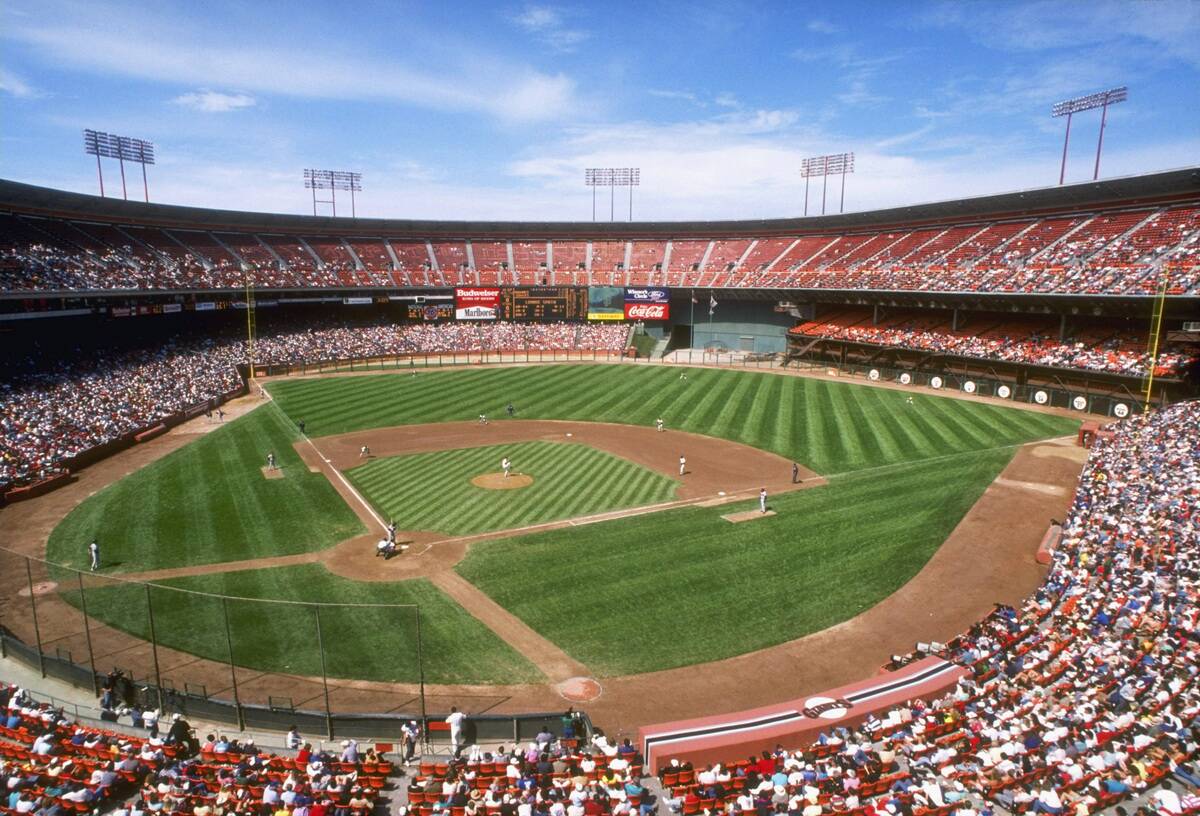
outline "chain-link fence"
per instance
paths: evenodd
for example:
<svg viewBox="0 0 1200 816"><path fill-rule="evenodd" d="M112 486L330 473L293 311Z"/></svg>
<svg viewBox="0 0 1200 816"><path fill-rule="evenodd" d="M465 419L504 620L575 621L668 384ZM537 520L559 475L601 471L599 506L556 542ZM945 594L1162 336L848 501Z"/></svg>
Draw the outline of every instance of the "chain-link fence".
<svg viewBox="0 0 1200 816"><path fill-rule="evenodd" d="M129 679L124 704L178 711L243 727L282 728L302 718L311 730L334 732L336 719L391 712L391 723L363 725L373 737L398 737L402 718L426 719L426 656L421 635L421 609L416 605L311 603L235 597L193 591L80 570L0 549L0 581L4 593L0 609L0 650L49 676L98 693L106 675L118 673ZM344 735L356 729L345 723L338 728Z"/></svg>

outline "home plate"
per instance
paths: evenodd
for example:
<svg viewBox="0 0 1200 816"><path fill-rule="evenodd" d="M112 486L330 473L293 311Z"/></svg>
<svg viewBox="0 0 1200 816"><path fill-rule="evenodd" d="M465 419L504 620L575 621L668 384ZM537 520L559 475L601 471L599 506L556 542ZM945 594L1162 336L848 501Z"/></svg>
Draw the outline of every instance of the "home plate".
<svg viewBox="0 0 1200 816"><path fill-rule="evenodd" d="M264 465L261 469L263 476L268 479L282 479L284 476L282 469L277 468L273 469Z"/></svg>
<svg viewBox="0 0 1200 816"><path fill-rule="evenodd" d="M763 513L758 510L750 510L723 515L720 517L732 523L740 523L768 517L776 515L775 511L768 509L766 513Z"/></svg>

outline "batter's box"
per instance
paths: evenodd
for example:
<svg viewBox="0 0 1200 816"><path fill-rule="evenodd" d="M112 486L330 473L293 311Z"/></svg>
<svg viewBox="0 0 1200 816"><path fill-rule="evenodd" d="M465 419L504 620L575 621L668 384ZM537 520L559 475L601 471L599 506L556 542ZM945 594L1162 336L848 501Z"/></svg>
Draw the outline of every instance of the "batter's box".
<svg viewBox="0 0 1200 816"><path fill-rule="evenodd" d="M722 515L721 518L732 523L737 523L746 522L769 517L777 515L775 511L769 509L764 513L757 509Z"/></svg>

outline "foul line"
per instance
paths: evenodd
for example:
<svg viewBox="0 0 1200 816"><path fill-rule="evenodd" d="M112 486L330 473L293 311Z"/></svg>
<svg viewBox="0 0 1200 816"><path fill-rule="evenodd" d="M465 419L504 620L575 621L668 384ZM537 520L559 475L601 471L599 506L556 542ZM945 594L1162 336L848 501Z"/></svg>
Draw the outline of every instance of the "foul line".
<svg viewBox="0 0 1200 816"><path fill-rule="evenodd" d="M330 459L324 455L307 434L301 431L301 435L303 439L329 468L347 489L386 533L388 526L383 519L337 468L333 466ZM295 425L287 414L277 404L270 393L264 388L262 392L270 403L290 425Z"/></svg>

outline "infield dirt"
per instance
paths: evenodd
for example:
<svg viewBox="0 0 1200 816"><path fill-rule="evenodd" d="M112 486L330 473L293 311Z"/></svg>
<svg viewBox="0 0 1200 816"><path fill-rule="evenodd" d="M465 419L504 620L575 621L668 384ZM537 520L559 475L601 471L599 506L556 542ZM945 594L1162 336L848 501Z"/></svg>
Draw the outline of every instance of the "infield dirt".
<svg viewBox="0 0 1200 816"><path fill-rule="evenodd" d="M1064 440L1025 444L917 576L900 590L854 618L822 632L742 656L683 668L604 680L602 697L587 704L587 712L612 735L631 734L640 724L738 710L829 688L873 674L892 652L908 651L916 640L948 640L985 615L995 603L1016 603L1039 584L1043 573L1033 556L1050 518L1066 512L1085 452ZM49 533L73 507L89 495L191 440L184 427L86 468L66 486L43 497L5 508L0 525L0 545L36 557L43 557ZM687 454L690 471L682 486L694 500L713 495L736 481L708 470L710 462L742 473L737 484L779 492L790 487L790 463L776 456L755 466L717 452L726 443L716 440L711 454L679 444L695 435L666 431L659 449L647 449L638 429L615 426L621 433L599 433L617 448L602 448L664 473L676 476L678 453ZM453 703L469 713L562 710L566 702L549 683L512 686L437 686L427 689L430 711L446 710ZM330 679L331 705L342 711L412 711L415 704L415 686ZM389 560L387 581L448 571L465 553L471 541L400 534L414 543L410 554ZM244 702L266 702L266 695L290 695L297 706L320 707L322 689L320 679L237 669L239 692ZM146 642L94 621L91 636L100 669L119 664L147 678L152 654ZM164 676L205 684L210 694L229 697L229 666L162 647L157 652ZM77 611L52 593L37 599L42 638L48 652L59 645L85 655ZM420 440L414 428L390 438L396 453L491 444L519 432L516 420L478 428L491 436L472 438L456 428L437 426L446 438ZM0 618L22 638L34 641L27 600L17 594L26 581L23 569L0 570ZM382 563L369 554L376 535L350 541L311 556L332 568L377 573ZM344 467L357 462L360 436L366 435L377 455L392 455L378 431L340 436L330 458ZM283 559L263 559L237 566L267 568ZM540 423L543 433L565 433L561 423ZM316 440L324 451L335 440ZM245 409L259 402L246 398Z"/></svg>

